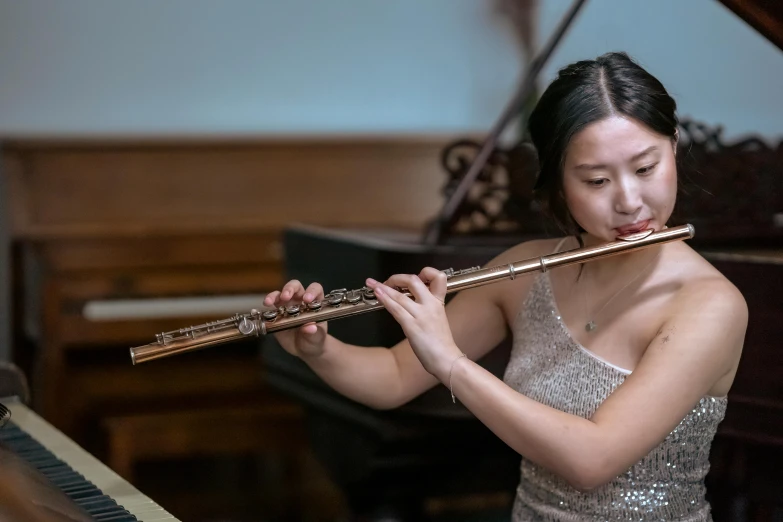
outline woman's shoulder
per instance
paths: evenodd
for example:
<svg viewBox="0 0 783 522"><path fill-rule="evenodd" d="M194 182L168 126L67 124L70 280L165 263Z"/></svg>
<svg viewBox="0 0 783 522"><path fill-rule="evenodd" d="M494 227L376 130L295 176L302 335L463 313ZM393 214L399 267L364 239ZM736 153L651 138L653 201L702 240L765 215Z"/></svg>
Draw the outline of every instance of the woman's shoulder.
<svg viewBox="0 0 783 522"><path fill-rule="evenodd" d="M745 298L736 286L722 273L697 252L687 245L680 245L669 258L667 265L672 271L672 276L677 282L677 291L673 294L675 307L679 309L691 307L706 308L718 308L733 319L745 323L747 315L747 304Z"/></svg>
<svg viewBox="0 0 783 522"><path fill-rule="evenodd" d="M748 322L748 308L745 300L738 288L724 275L699 254L687 245L683 244L673 249L674 253L661 268L670 272L669 276L675 284L671 302L666 308L662 323L657 332L670 331L687 340L688 352L702 357L706 368L711 368L720 374L720 378L712 385L708 395L724 396L730 388L742 354ZM683 353L675 353L678 358Z"/></svg>

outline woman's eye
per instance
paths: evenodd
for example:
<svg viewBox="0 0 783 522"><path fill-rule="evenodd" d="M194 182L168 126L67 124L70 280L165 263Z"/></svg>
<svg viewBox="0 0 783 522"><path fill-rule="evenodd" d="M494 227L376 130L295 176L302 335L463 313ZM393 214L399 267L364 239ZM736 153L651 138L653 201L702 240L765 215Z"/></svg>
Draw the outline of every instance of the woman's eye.
<svg viewBox="0 0 783 522"><path fill-rule="evenodd" d="M597 179L587 180L586 183L590 186L595 187L599 187L603 186L606 182L607 180L602 178L601 179Z"/></svg>
<svg viewBox="0 0 783 522"><path fill-rule="evenodd" d="M657 163L655 164L649 165L641 168L637 170L637 174L643 175L650 174L654 169L657 165Z"/></svg>

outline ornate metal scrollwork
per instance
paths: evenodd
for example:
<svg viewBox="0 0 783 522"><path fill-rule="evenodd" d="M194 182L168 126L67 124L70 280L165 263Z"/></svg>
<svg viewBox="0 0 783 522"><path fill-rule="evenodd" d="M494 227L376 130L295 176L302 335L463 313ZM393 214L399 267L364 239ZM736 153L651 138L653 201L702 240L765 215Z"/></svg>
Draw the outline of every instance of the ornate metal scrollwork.
<svg viewBox="0 0 783 522"><path fill-rule="evenodd" d="M538 231L541 227L541 212L532 197L532 190L537 167L535 151L529 143L521 141L509 147L496 147L483 167L476 181L448 224L447 231L449 235L485 235L508 234L513 235ZM482 144L469 140L458 140L444 149L441 156L441 163L449 177L442 192L448 197L468 170Z"/></svg>
<svg viewBox="0 0 783 522"><path fill-rule="evenodd" d="M762 243L783 238L783 141L774 146L753 135L727 144L722 137L723 128L685 119L681 124L678 151L678 169L680 189L672 221L693 223L699 232L695 239L700 243Z"/></svg>

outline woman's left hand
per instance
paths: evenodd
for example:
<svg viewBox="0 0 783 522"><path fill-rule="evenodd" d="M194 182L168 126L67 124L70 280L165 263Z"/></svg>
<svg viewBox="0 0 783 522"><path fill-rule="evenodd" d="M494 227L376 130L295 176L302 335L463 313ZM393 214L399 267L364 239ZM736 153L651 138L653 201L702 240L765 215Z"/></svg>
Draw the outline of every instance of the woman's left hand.
<svg viewBox="0 0 783 522"><path fill-rule="evenodd" d="M414 352L426 370L443 382L447 375L452 361L462 354L454 342L445 311L445 298L447 287L446 275L441 271L428 266L422 270L418 276L403 274L394 275L383 284L371 279L366 280L367 286L373 289L378 300L392 315L401 326ZM407 288L413 299L396 290L396 288Z"/></svg>

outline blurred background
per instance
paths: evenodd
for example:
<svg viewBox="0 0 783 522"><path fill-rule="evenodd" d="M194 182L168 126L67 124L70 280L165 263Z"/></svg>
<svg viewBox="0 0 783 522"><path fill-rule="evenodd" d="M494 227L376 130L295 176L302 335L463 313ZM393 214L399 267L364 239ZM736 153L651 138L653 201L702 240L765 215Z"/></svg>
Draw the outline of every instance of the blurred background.
<svg viewBox="0 0 783 522"><path fill-rule="evenodd" d="M443 389L400 412L373 412L338 399L269 341L250 340L133 367L126 348L153 342L155 334L248 311L291 276L318 279L328 287L360 287L365 279L430 264L479 263L519 240L556 233L538 218L530 194L532 165L519 120L503 128L466 199L444 220L442 210L501 115L520 117L562 65L621 49L658 77L676 99L683 122L684 172L695 188L683 200L678 217L696 224L702 252L742 289L752 309L748 346L722 431L714 445L710 488L716 520L782 520L783 486L778 472L783 434L783 356L779 351L783 212L783 11L775 0L659 0L655 2L587 1L535 78L531 97L517 108L508 105L572 4L564 0L340 0L108 1L0 0L0 249L0 358L19 366L30 383L30 408L181 520L508 520L518 461L464 411L450 407ZM384 318L365 318L334 327L349 340L389 345L401 335ZM421 235L428 226L441 230L439 244L422 247ZM465 433L456 446L437 445L456 430ZM503 350L488 366L503 366Z"/></svg>

